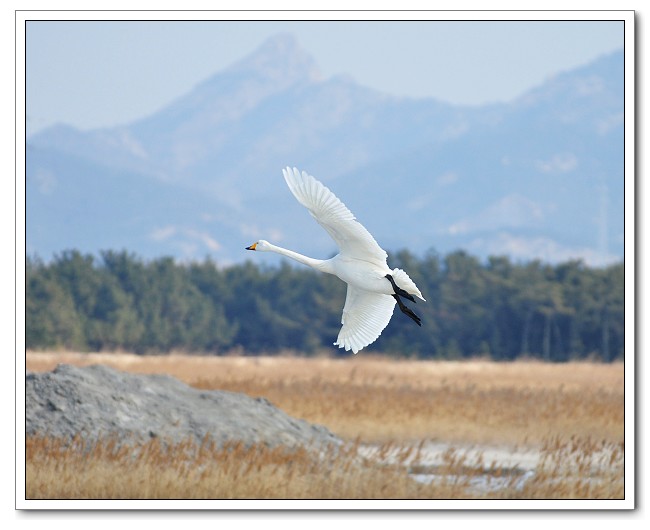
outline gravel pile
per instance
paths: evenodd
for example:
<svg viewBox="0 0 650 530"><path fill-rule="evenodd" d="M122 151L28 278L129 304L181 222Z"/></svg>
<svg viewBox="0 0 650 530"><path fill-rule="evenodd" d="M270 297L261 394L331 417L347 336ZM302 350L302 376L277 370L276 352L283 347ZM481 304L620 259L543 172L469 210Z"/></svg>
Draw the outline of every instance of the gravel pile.
<svg viewBox="0 0 650 530"><path fill-rule="evenodd" d="M116 436L121 440L146 440L157 437L175 442L191 436L199 442L208 434L218 445L228 441L241 441L246 444L261 443L271 446L312 446L339 445L343 442L326 428L291 417L263 398L252 398L246 395L224 391L207 391L195 389L168 375L139 375L123 372L104 366L75 367L68 365L59 365L54 371L45 373L26 373L26 435L48 435L58 437L72 437L78 433L90 440Z"/></svg>

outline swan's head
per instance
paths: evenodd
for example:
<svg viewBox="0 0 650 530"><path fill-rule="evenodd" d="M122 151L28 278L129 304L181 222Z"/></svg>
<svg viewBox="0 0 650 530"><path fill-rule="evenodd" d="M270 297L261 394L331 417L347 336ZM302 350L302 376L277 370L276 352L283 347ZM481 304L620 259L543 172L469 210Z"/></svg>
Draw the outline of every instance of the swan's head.
<svg viewBox="0 0 650 530"><path fill-rule="evenodd" d="M261 251L269 251L271 247L269 242L265 240L260 240L247 247L246 246L246 250Z"/></svg>

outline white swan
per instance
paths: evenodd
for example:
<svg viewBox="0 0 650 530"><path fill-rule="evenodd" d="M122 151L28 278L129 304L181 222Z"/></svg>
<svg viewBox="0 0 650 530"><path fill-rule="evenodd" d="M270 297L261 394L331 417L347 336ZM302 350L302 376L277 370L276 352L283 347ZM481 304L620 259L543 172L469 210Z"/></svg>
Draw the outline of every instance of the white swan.
<svg viewBox="0 0 650 530"><path fill-rule="evenodd" d="M403 297L415 302L413 295L425 300L416 285L402 269L391 269L387 266L387 254L378 244L373 237L355 218L348 208L324 185L309 174L287 167L283 172L286 183L295 197L330 235L340 248L340 253L328 260L314 259L260 240L245 248L249 250L274 252L288 257L322 272L335 275L348 284L347 294L342 316L342 327L334 345L356 353L376 340L390 321L396 301L402 311L421 326L421 319L399 299Z"/></svg>

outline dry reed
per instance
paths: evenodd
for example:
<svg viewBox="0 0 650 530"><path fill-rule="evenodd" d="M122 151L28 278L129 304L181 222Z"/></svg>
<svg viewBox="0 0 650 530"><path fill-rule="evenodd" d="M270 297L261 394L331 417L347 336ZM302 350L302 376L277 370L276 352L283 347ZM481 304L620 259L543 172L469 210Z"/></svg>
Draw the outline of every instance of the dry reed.
<svg viewBox="0 0 650 530"><path fill-rule="evenodd" d="M54 498L68 499L316 499L431 498L431 489L410 479L405 469L395 466L377 466L357 457L354 446L341 450L332 450L321 456L302 448L294 449L259 446L245 447L242 443L230 444L220 448L210 443L195 444L190 440L167 446L156 439L135 447L119 446L112 441L85 445L78 440L73 445L63 440L33 437L27 440L26 497L32 499Z"/></svg>
<svg viewBox="0 0 650 530"><path fill-rule="evenodd" d="M539 445L549 436L594 438L616 443L623 439L624 400L622 364L571 363L563 364L547 364L536 362L495 363L487 361L453 362L419 361L398 361L360 356L343 360L281 357L205 357L176 355L147 357L125 354L85 354L27 353L27 368L34 371L49 370L61 362L82 365L100 363L137 373L168 373L198 388L228 390L266 398L289 414L326 426L343 438L377 442L392 440L410 442L424 438L457 443L528 444Z"/></svg>
<svg viewBox="0 0 650 530"><path fill-rule="evenodd" d="M30 438L27 443L27 497L32 498L166 498L181 499L276 498L299 499L359 498L430 499L486 498L505 499L610 499L623 497L624 421L623 365L586 363L546 364L536 362L494 363L486 361L450 362L397 361L359 356L345 360L280 357L200 357L177 355L149 357L122 354L27 353L27 368L34 371L50 370L59 363L82 365L101 363L136 373L168 373L198 388L230 390L264 397L290 414L323 425L354 444L344 451L318 458L308 451L234 445L220 449L206 442L196 447L189 441L167 447L154 440L129 451L109 442L81 448L56 439ZM484 461L463 451L470 444L488 444L508 447L525 446L539 451L540 460L533 472ZM450 448L434 466L422 450L424 443L445 442ZM377 446L376 458L369 460L357 456L359 444ZM413 479L418 474L428 479L422 483Z"/></svg>
<svg viewBox="0 0 650 530"><path fill-rule="evenodd" d="M543 448L541 461L534 472L526 474L521 470L500 468L494 463L486 465L481 456L471 460L461 451L451 448L442 454L442 465L426 466L421 464L415 448L388 443L379 447L379 455L397 451L400 456L391 464L359 457L356 445L319 454L303 448L291 449L281 447L247 446L239 443L218 447L208 441L199 444L189 440L167 446L156 439L134 446L120 445L110 440L88 445L78 439L73 442L59 439L29 437L26 444L26 498L31 499L622 499L624 494L622 448L603 442L595 444L589 440L574 438L567 444L553 439ZM429 477L426 482L414 480L414 476Z"/></svg>

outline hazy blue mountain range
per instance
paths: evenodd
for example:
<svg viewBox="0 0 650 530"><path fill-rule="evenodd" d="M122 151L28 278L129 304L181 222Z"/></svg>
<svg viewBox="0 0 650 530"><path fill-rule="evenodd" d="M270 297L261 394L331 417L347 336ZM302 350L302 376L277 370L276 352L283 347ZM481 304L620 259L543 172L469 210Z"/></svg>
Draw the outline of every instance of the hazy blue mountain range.
<svg viewBox="0 0 650 530"><path fill-rule="evenodd" d="M128 250L147 258L169 255L182 259L201 259L208 255L222 264L251 258L243 248L260 237L318 258L333 255L336 246L290 194L280 170L288 165L309 171L333 190L388 251L406 248L420 255L432 248L442 253L461 248L480 257L506 254L517 260L538 258L551 263L577 257L594 266L623 259L624 202L623 131L623 51L615 52L578 69L562 72L510 103L474 107L456 106L432 99L396 97L361 86L349 77L321 78L316 64L290 35L280 35L264 43L256 52L201 83L190 92L154 114L122 126L81 132L64 124L51 127L27 139L27 250L45 259L69 247L94 253L102 249Z"/></svg>

